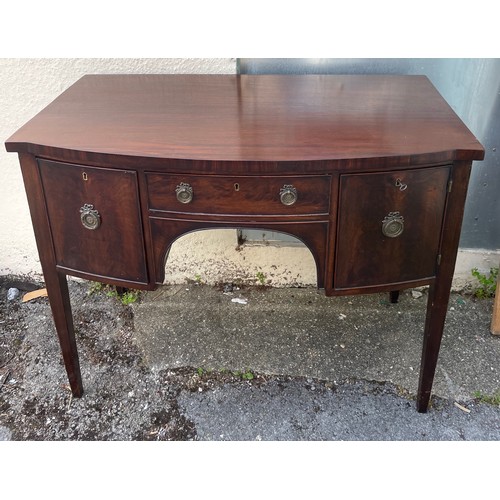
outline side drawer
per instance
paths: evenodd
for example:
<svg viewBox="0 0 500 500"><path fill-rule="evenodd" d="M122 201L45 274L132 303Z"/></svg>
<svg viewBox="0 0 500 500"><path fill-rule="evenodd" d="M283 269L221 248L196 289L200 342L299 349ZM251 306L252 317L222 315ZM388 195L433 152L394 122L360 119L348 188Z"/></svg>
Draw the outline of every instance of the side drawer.
<svg viewBox="0 0 500 500"><path fill-rule="evenodd" d="M213 176L175 175L149 172L147 176L149 210L179 213L255 216L287 216L328 214L330 201L330 177L325 175L284 177L280 176ZM178 200L178 190L183 191L180 197L185 196L185 203Z"/></svg>
<svg viewBox="0 0 500 500"><path fill-rule="evenodd" d="M377 173L341 175L334 280L333 286L336 290L386 285L427 279L435 277L450 167L442 166L419 169Z"/></svg>
<svg viewBox="0 0 500 500"><path fill-rule="evenodd" d="M137 174L133 171L82 166L38 159L57 265L67 270L100 277L143 283L148 283L145 256L141 212L139 203Z"/></svg>

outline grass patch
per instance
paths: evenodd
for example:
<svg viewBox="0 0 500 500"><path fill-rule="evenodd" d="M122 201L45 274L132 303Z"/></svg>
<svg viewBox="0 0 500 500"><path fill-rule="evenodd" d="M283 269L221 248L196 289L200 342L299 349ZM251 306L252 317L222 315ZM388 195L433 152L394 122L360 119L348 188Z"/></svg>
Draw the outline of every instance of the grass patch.
<svg viewBox="0 0 500 500"><path fill-rule="evenodd" d="M208 375L207 376L220 374L221 375L227 375L232 376L238 378L242 380L252 380L256 377L252 370L247 369L244 371L233 371L223 368L218 370L208 369L201 367L196 368L196 372L201 379L204 375Z"/></svg>
<svg viewBox="0 0 500 500"><path fill-rule="evenodd" d="M495 395L488 395L484 394L480 391L474 391L473 395L478 401L496 406L500 406L500 393L496 393Z"/></svg>
<svg viewBox="0 0 500 500"><path fill-rule="evenodd" d="M473 268L471 271L472 276L476 278L479 285L474 288L473 292L474 296L481 299L484 298L491 298L495 296L496 291L496 287L499 269L500 268L496 267L490 269L489 275L484 274L480 272L477 268Z"/></svg>
<svg viewBox="0 0 500 500"><path fill-rule="evenodd" d="M118 292L117 288L113 286L104 284L99 282L91 282L88 291L89 295L101 293L105 294L108 297L113 297L115 298L124 305L128 305L135 302L139 299L140 291L132 289L126 289L122 292Z"/></svg>

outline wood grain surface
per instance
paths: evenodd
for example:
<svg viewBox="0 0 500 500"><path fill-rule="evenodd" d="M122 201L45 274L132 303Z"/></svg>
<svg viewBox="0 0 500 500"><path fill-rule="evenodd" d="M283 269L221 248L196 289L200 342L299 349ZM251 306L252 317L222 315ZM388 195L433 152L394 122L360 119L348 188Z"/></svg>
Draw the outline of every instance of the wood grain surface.
<svg viewBox="0 0 500 500"><path fill-rule="evenodd" d="M89 75L83 77L5 142L8 151L29 152L36 155L83 162L109 155L149 158L221 161L253 161L358 160L367 166L375 161L383 167L385 158L395 158L401 164L416 160L414 156L425 155L426 162L483 159L484 150L425 76L366 75Z"/></svg>

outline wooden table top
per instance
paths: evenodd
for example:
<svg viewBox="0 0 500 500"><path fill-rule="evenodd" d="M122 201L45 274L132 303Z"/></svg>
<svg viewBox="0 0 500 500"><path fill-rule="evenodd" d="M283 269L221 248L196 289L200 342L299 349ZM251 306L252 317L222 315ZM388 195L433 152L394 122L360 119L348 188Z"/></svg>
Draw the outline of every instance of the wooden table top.
<svg viewBox="0 0 500 500"><path fill-rule="evenodd" d="M6 141L7 151L27 152L41 156L65 156L65 152L150 158L232 161L274 161L279 162L364 159L368 162L388 157L407 164L422 155L428 163L458 160L481 160L484 156L483 148L425 76L365 75L87 75L74 84Z"/></svg>

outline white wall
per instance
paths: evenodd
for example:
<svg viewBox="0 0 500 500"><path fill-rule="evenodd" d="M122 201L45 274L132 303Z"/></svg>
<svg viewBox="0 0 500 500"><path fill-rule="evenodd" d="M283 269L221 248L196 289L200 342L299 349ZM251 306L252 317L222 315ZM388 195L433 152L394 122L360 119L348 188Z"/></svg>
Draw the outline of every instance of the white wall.
<svg viewBox="0 0 500 500"><path fill-rule="evenodd" d="M0 148L0 208L1 212L0 225L0 274L42 274L39 262L20 171L16 155L5 151L4 141L21 126L83 75L91 73L236 73L236 59L100 59L96 58L82 59L65 59L0 59L0 137L2 144Z"/></svg>
<svg viewBox="0 0 500 500"><path fill-rule="evenodd" d="M95 73L236 73L236 59L94 59L0 59L0 137L2 144L0 148L0 275L8 274L42 276L18 162L16 154L5 153L4 141L21 126L84 74ZM267 282L275 286L302 285L316 285L316 269L311 253L304 247L249 246L237 247L236 232L228 229L197 232L184 236L174 244L169 256L166 277L167 283L181 283L200 275L202 281L210 284L238 280L253 283L258 283L257 274L261 272ZM461 252L457 264L456 283L459 288L469 280L471 266L483 269L498 265L499 255L479 251L469 252Z"/></svg>
<svg viewBox="0 0 500 500"><path fill-rule="evenodd" d="M236 59L94 59L0 59L0 136L2 143L0 156L0 274L30 275L40 278L41 272L20 170L17 155L5 152L4 141L21 126L83 75L91 73L236 73ZM307 285L316 283L316 270L312 256L306 248L246 247L237 249L236 231L227 229L197 232L184 236L173 245L168 261L166 281L170 283L182 283L199 275L204 282L211 283L233 281L257 282L257 273L263 273L266 280L275 285Z"/></svg>

